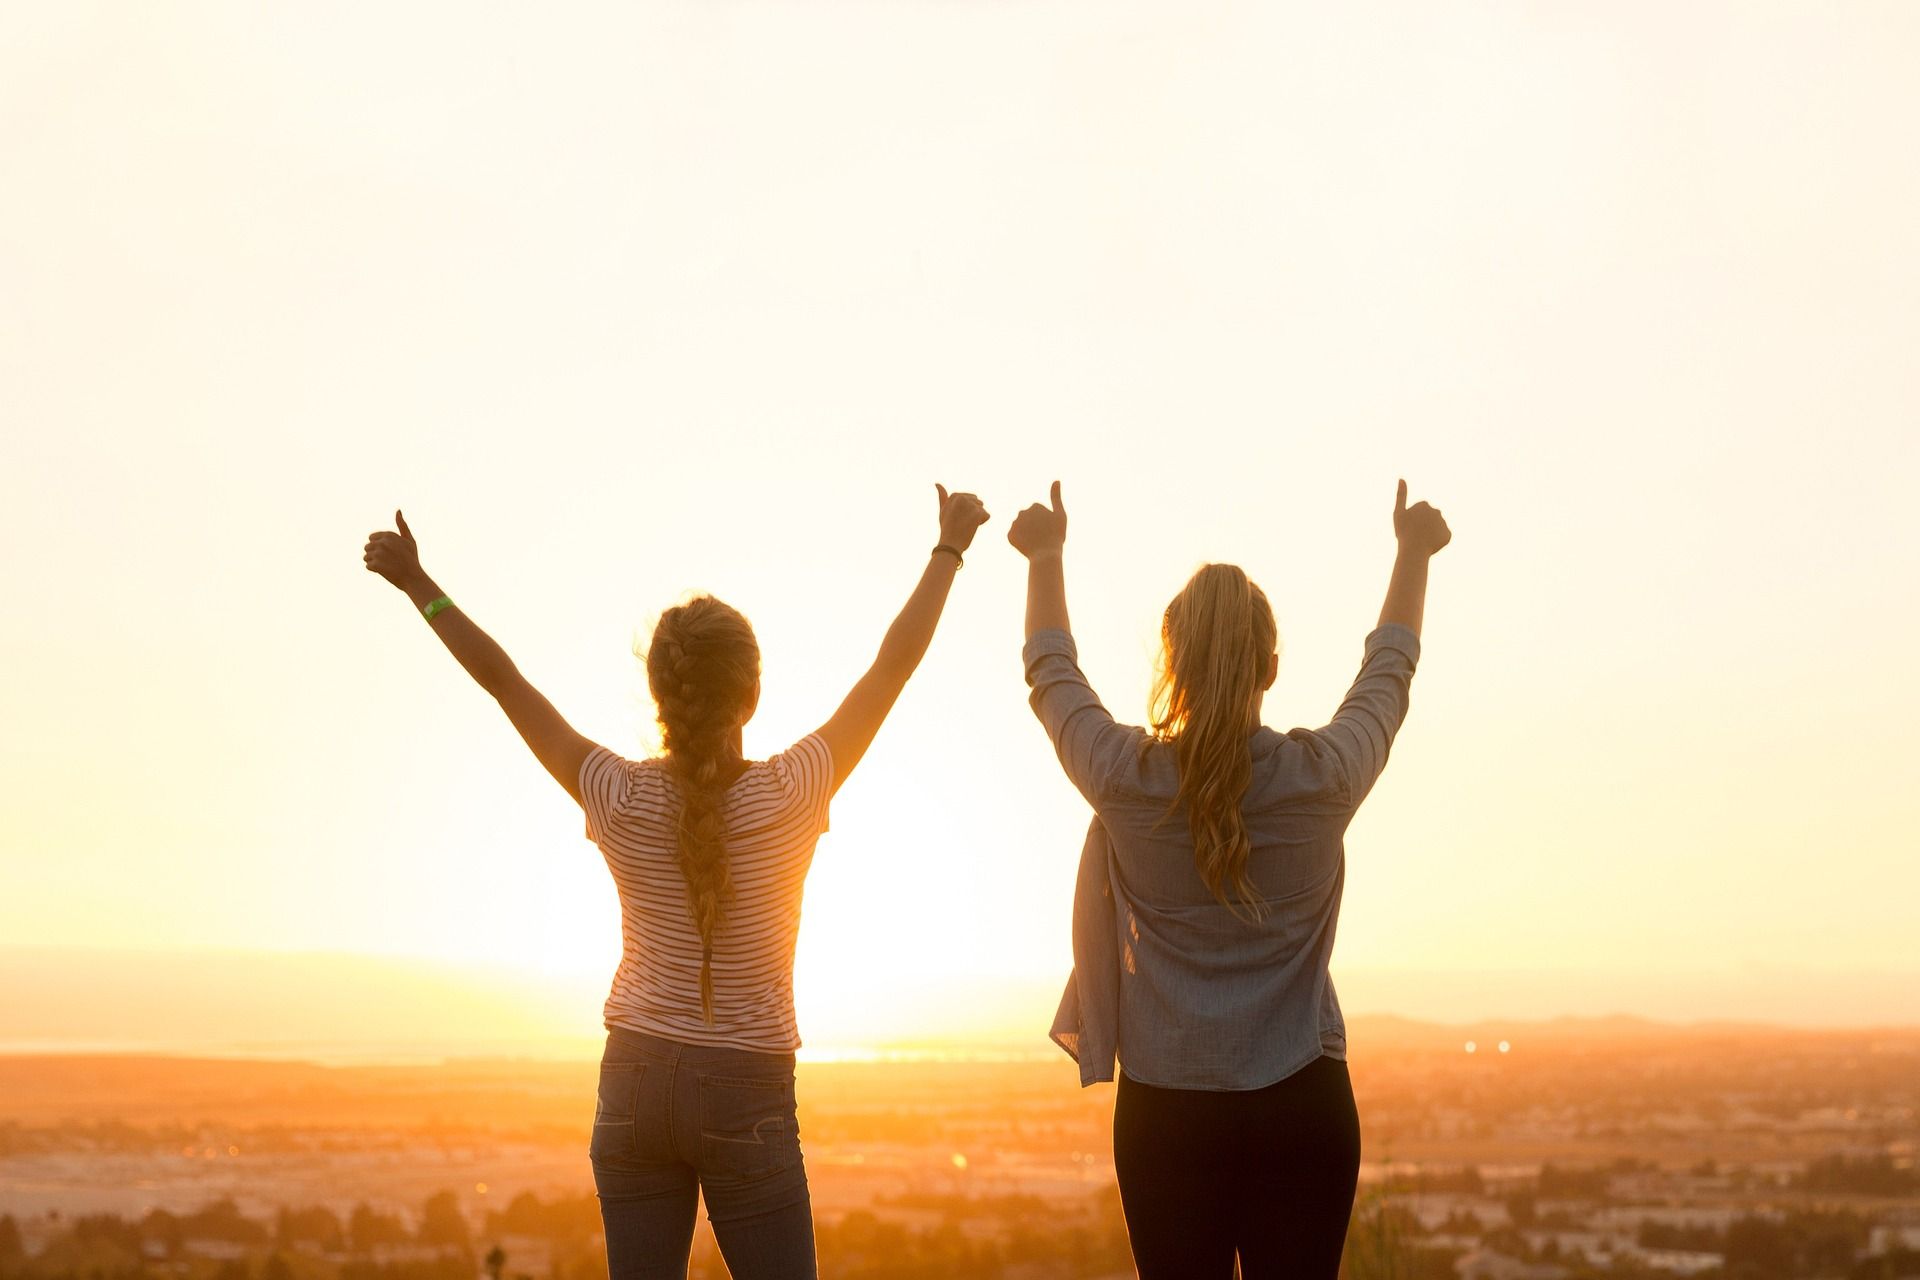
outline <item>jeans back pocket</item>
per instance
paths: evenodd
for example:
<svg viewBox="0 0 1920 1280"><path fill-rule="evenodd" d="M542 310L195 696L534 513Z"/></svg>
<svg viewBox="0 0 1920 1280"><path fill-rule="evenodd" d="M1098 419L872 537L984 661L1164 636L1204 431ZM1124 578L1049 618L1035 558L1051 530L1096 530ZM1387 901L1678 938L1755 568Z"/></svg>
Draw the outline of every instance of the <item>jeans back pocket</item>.
<svg viewBox="0 0 1920 1280"><path fill-rule="evenodd" d="M746 1179L765 1177L794 1166L800 1157L793 1077L789 1074L780 1079L706 1075L699 1077L699 1109L701 1129L701 1171Z"/></svg>
<svg viewBox="0 0 1920 1280"><path fill-rule="evenodd" d="M638 1152L637 1120L639 1091L646 1064L602 1062L599 1072L596 1106L589 1155L593 1161L632 1159Z"/></svg>

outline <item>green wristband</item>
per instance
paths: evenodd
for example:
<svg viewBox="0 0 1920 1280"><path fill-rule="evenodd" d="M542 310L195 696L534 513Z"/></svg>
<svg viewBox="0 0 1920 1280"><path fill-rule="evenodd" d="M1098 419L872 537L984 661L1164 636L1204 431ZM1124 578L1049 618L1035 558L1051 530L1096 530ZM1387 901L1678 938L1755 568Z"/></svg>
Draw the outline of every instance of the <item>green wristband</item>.
<svg viewBox="0 0 1920 1280"><path fill-rule="evenodd" d="M454 606L449 596L442 595L424 605L421 611L425 619L431 622L438 613Z"/></svg>

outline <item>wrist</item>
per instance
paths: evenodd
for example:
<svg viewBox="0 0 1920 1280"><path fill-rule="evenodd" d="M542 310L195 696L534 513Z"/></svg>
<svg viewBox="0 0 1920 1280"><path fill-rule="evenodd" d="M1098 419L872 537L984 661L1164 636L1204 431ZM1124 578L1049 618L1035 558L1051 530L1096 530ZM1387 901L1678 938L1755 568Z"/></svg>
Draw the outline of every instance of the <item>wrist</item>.
<svg viewBox="0 0 1920 1280"><path fill-rule="evenodd" d="M398 585L417 610L443 594L438 585L423 572L407 579Z"/></svg>
<svg viewBox="0 0 1920 1280"><path fill-rule="evenodd" d="M1064 550L1063 546L1040 547L1024 553L1031 564L1039 564L1045 562L1058 562L1062 560Z"/></svg>

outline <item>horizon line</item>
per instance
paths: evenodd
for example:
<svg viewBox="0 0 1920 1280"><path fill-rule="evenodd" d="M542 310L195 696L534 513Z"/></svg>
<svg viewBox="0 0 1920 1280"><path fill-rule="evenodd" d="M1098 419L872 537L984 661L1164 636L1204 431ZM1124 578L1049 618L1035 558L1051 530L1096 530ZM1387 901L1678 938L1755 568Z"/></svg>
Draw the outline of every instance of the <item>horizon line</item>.
<svg viewBox="0 0 1920 1280"><path fill-rule="evenodd" d="M594 1060L603 1030L572 1035L527 1036L508 1039L447 1036L412 1042L364 1040L181 1040L0 1036L0 1059L116 1058L297 1064L331 1067L506 1062L558 1063ZM1829 1037L1876 1035L1920 1035L1920 1020L1852 1025L1814 1025L1746 1019L1717 1018L1674 1020L1627 1013L1445 1022L1389 1013L1349 1014L1348 1024L1389 1023L1436 1038L1502 1031L1510 1033L1545 1032L1555 1044L1605 1037L1608 1029L1657 1037L1729 1034ZM1068 1058L1053 1042L983 1036L806 1045L796 1055L802 1064L823 1065L1041 1062ZM1412 1048L1398 1037L1388 1043L1396 1049Z"/></svg>

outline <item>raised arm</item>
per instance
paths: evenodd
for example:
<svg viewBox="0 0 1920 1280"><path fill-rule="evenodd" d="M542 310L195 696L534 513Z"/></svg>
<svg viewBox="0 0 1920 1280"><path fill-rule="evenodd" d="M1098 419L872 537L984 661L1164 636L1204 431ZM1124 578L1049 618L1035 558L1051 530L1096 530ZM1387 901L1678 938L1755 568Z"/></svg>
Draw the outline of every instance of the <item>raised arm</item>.
<svg viewBox="0 0 1920 1280"><path fill-rule="evenodd" d="M1078 665L1065 596L1063 556L1067 522L1059 481L1052 483L1048 504L1035 503L1018 514L1008 534L1010 543L1029 561L1023 659L1031 706L1047 732L1069 780L1097 810L1110 791L1110 781L1136 759L1137 730L1118 725L1101 702Z"/></svg>
<svg viewBox="0 0 1920 1280"><path fill-rule="evenodd" d="M1067 516L1062 503L1060 481L1051 484L1049 505L1032 504L1018 515L1009 531L1008 540L1029 562L1027 601L1025 617L1025 638L1030 640L1037 632L1047 630L1071 631L1064 585L1063 553L1067 526Z"/></svg>
<svg viewBox="0 0 1920 1280"><path fill-rule="evenodd" d="M1331 722L1318 733L1332 747L1344 771L1351 803L1358 805L1384 769L1393 740L1408 711L1410 683L1419 655L1429 559L1450 541L1451 534L1441 513L1424 502L1408 508L1406 482L1399 481L1393 522L1399 547L1376 629L1367 637L1361 669Z"/></svg>
<svg viewBox="0 0 1920 1280"><path fill-rule="evenodd" d="M503 649L459 608L448 601L438 584L421 568L417 543L400 511L396 511L397 530L371 533L364 552L365 566L401 590L424 615L431 609L428 623L441 642L481 688L494 697L543 767L579 803L581 766L596 744L575 731L544 696L523 677Z"/></svg>
<svg viewBox="0 0 1920 1280"><path fill-rule="evenodd" d="M831 718L817 731L831 752L834 770L833 788L837 791L860 761L929 647L964 552L970 547L975 531L990 517L978 498L970 493L950 493L938 484L940 539L910 597L886 633L873 664L855 684Z"/></svg>
<svg viewBox="0 0 1920 1280"><path fill-rule="evenodd" d="M1398 482L1394 521L1398 552L1377 624L1404 626L1417 635L1421 632L1430 558L1450 543L1450 531L1440 511L1423 501L1411 508L1407 506L1407 484L1403 478Z"/></svg>

